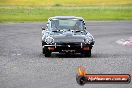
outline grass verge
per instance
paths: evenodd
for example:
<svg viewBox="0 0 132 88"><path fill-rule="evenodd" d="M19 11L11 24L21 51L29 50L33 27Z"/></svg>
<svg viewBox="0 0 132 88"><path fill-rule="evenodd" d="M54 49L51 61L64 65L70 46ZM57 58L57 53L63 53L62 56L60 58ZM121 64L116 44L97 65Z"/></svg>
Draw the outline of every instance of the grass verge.
<svg viewBox="0 0 132 88"><path fill-rule="evenodd" d="M132 20L132 6L130 5L128 6L95 6L79 7L61 7L63 6L55 7L42 7L24 6L0 6L0 22L26 22L43 21L47 21L48 18L52 16L61 16L59 15L68 16L80 16L82 17L86 20Z"/></svg>

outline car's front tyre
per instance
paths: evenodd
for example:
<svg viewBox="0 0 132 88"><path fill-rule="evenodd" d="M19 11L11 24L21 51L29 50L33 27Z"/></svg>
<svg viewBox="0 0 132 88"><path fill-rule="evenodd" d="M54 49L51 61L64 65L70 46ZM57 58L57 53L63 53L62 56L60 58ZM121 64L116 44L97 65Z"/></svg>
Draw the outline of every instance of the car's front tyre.
<svg viewBox="0 0 132 88"><path fill-rule="evenodd" d="M50 51L46 51L48 52L45 52L45 57L50 57L51 56L51 52Z"/></svg>
<svg viewBox="0 0 132 88"><path fill-rule="evenodd" d="M47 49L43 48L42 51L42 52L45 56L46 57L50 57L51 55L51 51L50 51Z"/></svg>
<svg viewBox="0 0 132 88"><path fill-rule="evenodd" d="M85 55L83 56L90 57L91 57L91 50L89 50L83 54Z"/></svg>
<svg viewBox="0 0 132 88"><path fill-rule="evenodd" d="M42 48L42 53L45 54L45 50L46 49Z"/></svg>

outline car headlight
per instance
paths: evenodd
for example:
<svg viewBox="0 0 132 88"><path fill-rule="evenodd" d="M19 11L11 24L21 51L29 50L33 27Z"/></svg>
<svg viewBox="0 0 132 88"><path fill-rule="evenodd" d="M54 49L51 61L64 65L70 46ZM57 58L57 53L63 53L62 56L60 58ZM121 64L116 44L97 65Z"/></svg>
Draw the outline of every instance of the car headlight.
<svg viewBox="0 0 132 88"><path fill-rule="evenodd" d="M51 37L47 37L45 40L46 43L49 44L53 44L54 43L54 39Z"/></svg>
<svg viewBox="0 0 132 88"><path fill-rule="evenodd" d="M93 40L94 39L90 36L89 36L85 38L84 42L88 44L90 44Z"/></svg>

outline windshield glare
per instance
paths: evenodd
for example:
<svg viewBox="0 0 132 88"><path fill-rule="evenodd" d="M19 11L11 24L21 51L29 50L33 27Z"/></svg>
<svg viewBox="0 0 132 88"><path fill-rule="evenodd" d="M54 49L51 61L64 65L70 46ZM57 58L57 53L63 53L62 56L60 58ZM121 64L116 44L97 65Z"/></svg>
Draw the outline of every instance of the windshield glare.
<svg viewBox="0 0 132 88"><path fill-rule="evenodd" d="M80 31L83 30L83 22L79 20L69 19L67 20L52 20L51 22L51 26L52 30L76 30Z"/></svg>

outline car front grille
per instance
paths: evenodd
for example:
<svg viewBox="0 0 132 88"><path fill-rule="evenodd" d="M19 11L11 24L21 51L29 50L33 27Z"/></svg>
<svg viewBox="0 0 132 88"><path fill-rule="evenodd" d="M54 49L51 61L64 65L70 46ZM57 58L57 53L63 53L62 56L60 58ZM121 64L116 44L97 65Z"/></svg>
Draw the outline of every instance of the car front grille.
<svg viewBox="0 0 132 88"><path fill-rule="evenodd" d="M84 37L78 36L77 37L73 36L69 37L65 37L61 36L62 37L54 37L54 41L57 42L62 42L66 43L75 42L83 42L84 41Z"/></svg>
<svg viewBox="0 0 132 88"><path fill-rule="evenodd" d="M66 42L68 43L60 42L55 44L60 45L65 45L76 46L80 46L82 44L78 42L74 43L76 42L72 43L70 43Z"/></svg>

